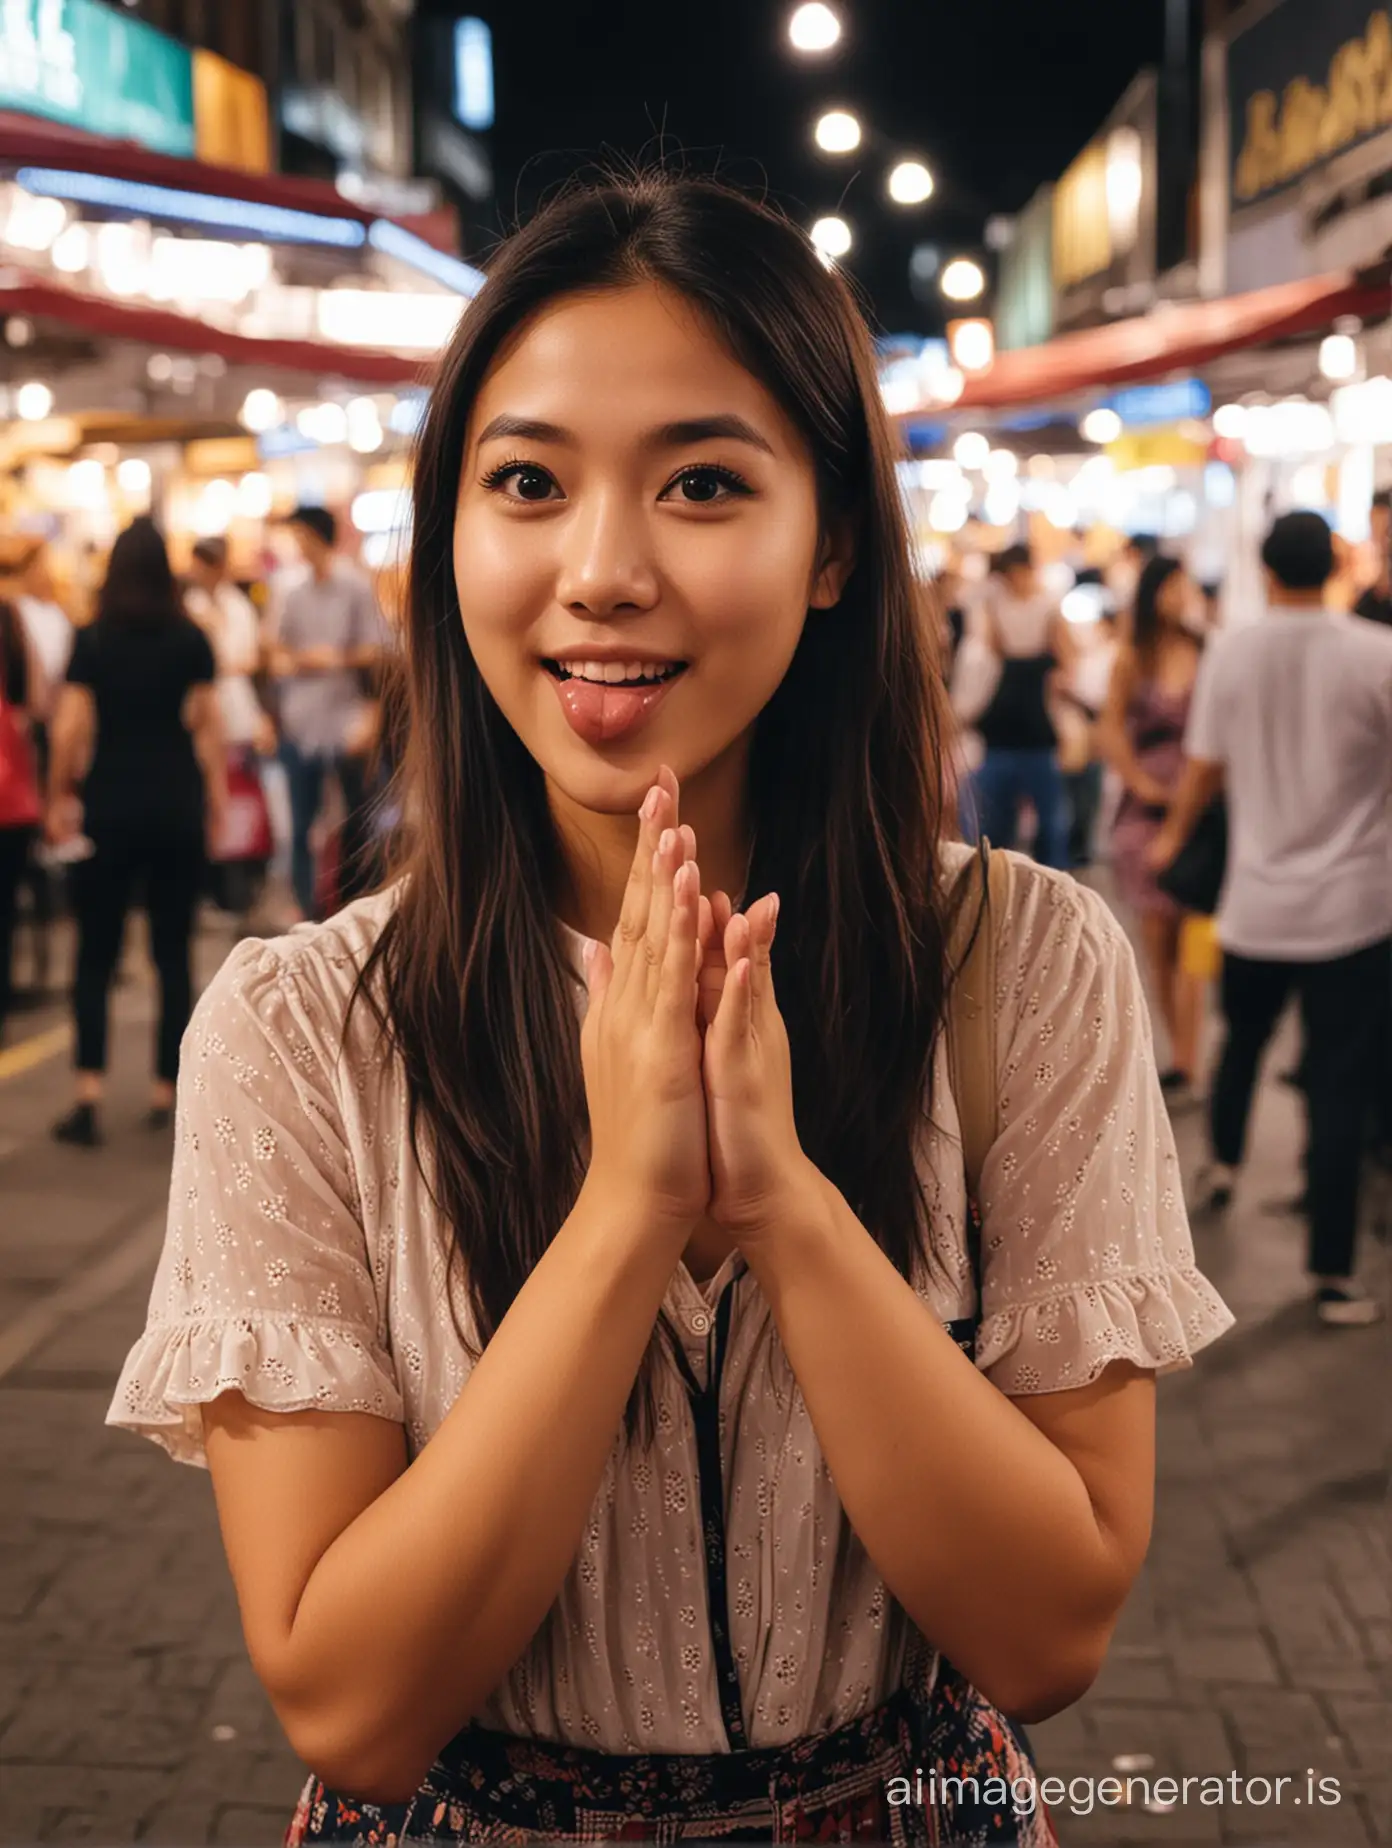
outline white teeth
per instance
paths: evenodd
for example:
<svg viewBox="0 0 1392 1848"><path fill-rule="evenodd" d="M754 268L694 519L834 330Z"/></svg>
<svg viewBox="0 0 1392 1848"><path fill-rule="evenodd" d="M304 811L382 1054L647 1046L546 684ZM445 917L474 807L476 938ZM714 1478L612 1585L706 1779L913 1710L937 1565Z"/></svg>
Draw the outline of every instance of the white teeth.
<svg viewBox="0 0 1392 1848"><path fill-rule="evenodd" d="M671 664L666 663L570 661L562 664L563 670L572 677L610 684L643 678L656 679L669 672Z"/></svg>

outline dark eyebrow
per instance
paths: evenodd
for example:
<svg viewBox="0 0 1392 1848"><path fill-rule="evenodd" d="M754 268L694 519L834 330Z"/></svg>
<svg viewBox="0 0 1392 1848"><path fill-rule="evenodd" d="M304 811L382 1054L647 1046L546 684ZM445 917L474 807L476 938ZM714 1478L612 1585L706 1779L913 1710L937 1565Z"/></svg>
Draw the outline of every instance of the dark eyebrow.
<svg viewBox="0 0 1392 1848"><path fill-rule="evenodd" d="M644 438L643 447L655 450L679 448L714 440L737 441L773 455L773 447L750 423L735 414L718 414L705 417L678 420L656 428ZM577 439L569 430L546 421L501 414L490 421L479 435L479 446L498 439L526 440L574 447Z"/></svg>

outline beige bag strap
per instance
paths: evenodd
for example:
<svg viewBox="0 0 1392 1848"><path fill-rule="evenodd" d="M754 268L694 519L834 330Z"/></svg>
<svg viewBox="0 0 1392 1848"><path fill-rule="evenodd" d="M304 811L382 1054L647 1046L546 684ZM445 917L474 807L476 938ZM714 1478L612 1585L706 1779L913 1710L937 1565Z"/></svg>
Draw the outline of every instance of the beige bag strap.
<svg viewBox="0 0 1392 1848"><path fill-rule="evenodd" d="M966 888L958 903L950 947L950 965L955 974L948 997L947 1026L950 1079L959 1117L969 1198L977 1200L985 1158L998 1133L998 1087L996 1045L996 938L999 925L1009 906L1011 875L1009 855L1002 851L993 852L985 839L963 875Z"/></svg>

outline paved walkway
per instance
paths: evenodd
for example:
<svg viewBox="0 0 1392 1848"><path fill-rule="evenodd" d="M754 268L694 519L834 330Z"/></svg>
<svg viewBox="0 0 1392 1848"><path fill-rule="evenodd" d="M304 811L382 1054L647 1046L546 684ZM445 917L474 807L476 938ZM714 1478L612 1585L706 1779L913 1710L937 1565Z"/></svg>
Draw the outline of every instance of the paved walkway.
<svg viewBox="0 0 1392 1848"><path fill-rule="evenodd" d="M1294 1096L1273 1084L1262 1093L1249 1172L1227 1226L1197 1231L1200 1261L1238 1314L1239 1326L1192 1371L1161 1382L1158 1512L1153 1547L1099 1682L1077 1707L1032 1731L1042 1774L1068 1780L1072 1799L1053 1806L1063 1848L1095 1844L1325 1844L1341 1848L1392 1840L1392 1606L1387 1541L1391 1345L1387 1328L1333 1332L1313 1326L1302 1299L1300 1223L1263 1212L1262 1201L1295 1192L1299 1124ZM139 981L120 991L108 1147L97 1153L61 1149L45 1133L67 1098L62 1015L33 1015L21 1027L36 1062L0 1054L0 1746L0 1841L269 1845L279 1841L302 1778L246 1661L206 1476L101 1423L120 1361L141 1326L161 1230L169 1142L140 1128L149 1000ZM1130 1762L1133 1774L1224 1781L1221 1805L1210 1780L1172 1807L1110 1807L1102 1780ZM1386 1286L1388 1251L1368 1240L1365 1268ZM1179 1129L1191 1167L1200 1125L1191 1117ZM1280 1806L1258 1779L1286 1777ZM1338 1805L1309 1801L1325 1776ZM203 945L209 967L226 941Z"/></svg>

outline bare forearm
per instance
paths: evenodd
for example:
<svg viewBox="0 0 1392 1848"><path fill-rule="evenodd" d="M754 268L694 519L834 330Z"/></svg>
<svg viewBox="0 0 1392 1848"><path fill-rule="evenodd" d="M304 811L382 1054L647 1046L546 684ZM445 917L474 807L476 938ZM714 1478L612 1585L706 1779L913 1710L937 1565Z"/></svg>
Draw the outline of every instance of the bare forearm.
<svg viewBox="0 0 1392 1848"><path fill-rule="evenodd" d="M52 735L49 771L49 796L51 801L58 801L72 794L76 789L83 776L88 750L86 737L79 728L72 726L56 726Z"/></svg>
<svg viewBox="0 0 1392 1848"><path fill-rule="evenodd" d="M980 1374L875 1244L836 1190L822 1179L824 1208L749 1258L771 1308L851 1525L911 1619L964 1673L1009 1711L1063 1703L1104 1646L1120 1602L1116 1572L1081 1476L1065 1456Z"/></svg>
<svg viewBox="0 0 1392 1848"><path fill-rule="evenodd" d="M277 1705L306 1715L303 1737L325 1739L314 1766L325 1778L340 1772L354 1789L395 1785L398 1796L414 1788L441 1747L473 1714L519 1658L542 1623L572 1563L681 1245L584 1189L576 1207L519 1294L446 1419L413 1464L330 1546L309 1579L294 1618L285 1660L290 1668Z"/></svg>
<svg viewBox="0 0 1392 1848"><path fill-rule="evenodd" d="M225 799L227 788L226 748L224 734L220 721L214 720L196 728L193 739L195 754L203 774L205 792L210 802L217 804Z"/></svg>

